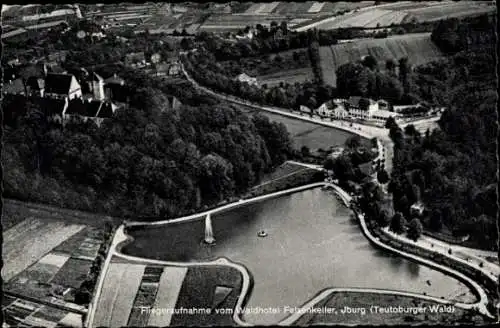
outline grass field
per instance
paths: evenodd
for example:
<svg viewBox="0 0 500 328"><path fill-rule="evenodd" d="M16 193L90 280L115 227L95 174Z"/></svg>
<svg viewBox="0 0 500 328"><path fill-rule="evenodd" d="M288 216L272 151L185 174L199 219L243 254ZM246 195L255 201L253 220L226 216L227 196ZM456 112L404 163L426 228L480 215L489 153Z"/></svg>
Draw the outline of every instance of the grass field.
<svg viewBox="0 0 500 328"><path fill-rule="evenodd" d="M264 75L257 76L260 85L265 84L269 87L275 86L280 84L281 82L286 83L293 84L297 82L302 83L314 80L314 74L311 67L307 67L305 68L291 69L275 73Z"/></svg>
<svg viewBox="0 0 500 328"><path fill-rule="evenodd" d="M414 34L400 35L382 39L365 39L357 41L330 46L320 47L320 54L321 66L324 80L328 85L336 86L336 77L335 73L338 67L349 62L354 62L359 60L366 55L372 55L379 63L379 68L384 69L386 60L390 59L397 60L402 57L408 56L411 65L420 65L441 58L442 54L438 48L434 45L430 39L430 33L416 33Z"/></svg>
<svg viewBox="0 0 500 328"><path fill-rule="evenodd" d="M305 325L336 324L353 325L362 325L368 322L372 325L404 325L410 322L416 323L435 324L455 324L459 322L465 314L473 312L454 307L454 313L431 313L430 307L439 303L421 300L410 297L357 292L341 292L334 294L319 302L315 307L320 307L324 306L337 309L337 313L318 313L320 314L307 313L293 324L298 326ZM405 308L415 307L422 308L426 308L425 313L414 314L388 313L371 313L369 309L373 304L380 307L397 306L401 306ZM342 314L342 310L346 306L352 308L358 308L365 309L365 314L358 313L348 314ZM480 318L478 323L483 322Z"/></svg>

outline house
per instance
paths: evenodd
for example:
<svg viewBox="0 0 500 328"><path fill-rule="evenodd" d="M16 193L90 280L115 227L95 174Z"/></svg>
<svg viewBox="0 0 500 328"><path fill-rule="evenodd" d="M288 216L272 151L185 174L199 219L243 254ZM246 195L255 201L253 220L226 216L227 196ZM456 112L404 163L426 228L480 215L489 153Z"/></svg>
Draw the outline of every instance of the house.
<svg viewBox="0 0 500 328"><path fill-rule="evenodd" d="M257 78L248 76L247 74L243 73L239 75L234 79L241 82L245 82L249 84L249 85L253 85L258 86Z"/></svg>
<svg viewBox="0 0 500 328"><path fill-rule="evenodd" d="M26 81L26 85L27 95L30 96L35 96L42 97L44 96L45 84L45 80L42 78L38 78L34 76L32 76Z"/></svg>
<svg viewBox="0 0 500 328"><path fill-rule="evenodd" d="M88 89L91 94L92 94L94 100L95 99L101 101L105 99L104 84L104 80L101 76L94 72L95 73L92 73L91 77L87 83L88 83Z"/></svg>
<svg viewBox="0 0 500 328"><path fill-rule="evenodd" d="M299 110L301 114L312 114L313 112L313 110L306 106L302 105L300 105Z"/></svg>
<svg viewBox="0 0 500 328"><path fill-rule="evenodd" d="M69 103L63 115L65 121L69 120L72 116L76 116L80 117L85 121L89 120L93 120L97 125L100 125L104 119L112 117L118 108L116 105L108 101L87 100L77 99L72 99Z"/></svg>
<svg viewBox="0 0 500 328"><path fill-rule="evenodd" d="M401 114L393 112L386 110L376 110L371 113L371 120L381 123L385 123L388 118L391 117L397 119L401 117Z"/></svg>
<svg viewBox="0 0 500 328"><path fill-rule="evenodd" d="M171 76L178 76L182 74L182 71L181 66L179 63L175 62L175 63L170 64L168 68L168 75Z"/></svg>
<svg viewBox="0 0 500 328"><path fill-rule="evenodd" d="M351 118L367 119L371 118L373 111L378 110L378 103L371 99L361 97L357 96L351 96L345 102L345 106L348 111Z"/></svg>
<svg viewBox="0 0 500 328"><path fill-rule="evenodd" d="M21 78L17 78L15 79L10 81L3 84L2 89L4 94L19 95L25 95L26 93L25 87L23 82Z"/></svg>
<svg viewBox="0 0 500 328"><path fill-rule="evenodd" d="M145 53L143 52L139 52L135 53L131 53L126 55L125 58L125 63L127 66L136 67L142 67L146 66L146 60Z"/></svg>
<svg viewBox="0 0 500 328"><path fill-rule="evenodd" d="M128 88L125 83L125 80L114 74L114 75L104 80L105 85L104 83L105 98L112 101L123 102L127 102L129 97L128 92Z"/></svg>
<svg viewBox="0 0 500 328"><path fill-rule="evenodd" d="M380 99L377 101L379 109L381 110L385 110L389 111L390 109L390 103L387 101L383 99Z"/></svg>
<svg viewBox="0 0 500 328"><path fill-rule="evenodd" d="M393 106L393 111L397 113L406 114L411 114L420 112L424 112L428 110L428 108L419 103L420 104L412 105L407 105Z"/></svg>
<svg viewBox="0 0 500 328"><path fill-rule="evenodd" d="M425 209L425 207L423 203L419 201L411 205L410 209L410 213L413 215L421 216L423 213Z"/></svg>
<svg viewBox="0 0 500 328"><path fill-rule="evenodd" d="M347 118L349 114L346 110L341 100L339 99L333 99L321 105L318 109L318 114L323 117L329 117L332 119L342 119Z"/></svg>
<svg viewBox="0 0 500 328"><path fill-rule="evenodd" d="M50 98L61 99L67 98L69 100L82 97L82 92L81 87L74 75L68 74L56 74L48 73L45 82L45 96Z"/></svg>
<svg viewBox="0 0 500 328"><path fill-rule="evenodd" d="M68 72L63 68L56 62L47 62L46 65L48 74L49 73L61 74L65 74Z"/></svg>
<svg viewBox="0 0 500 328"><path fill-rule="evenodd" d="M68 97L60 98L49 98L45 97L43 98L37 98L35 103L39 104L40 109L51 121L62 123L63 121L64 115L68 106Z"/></svg>

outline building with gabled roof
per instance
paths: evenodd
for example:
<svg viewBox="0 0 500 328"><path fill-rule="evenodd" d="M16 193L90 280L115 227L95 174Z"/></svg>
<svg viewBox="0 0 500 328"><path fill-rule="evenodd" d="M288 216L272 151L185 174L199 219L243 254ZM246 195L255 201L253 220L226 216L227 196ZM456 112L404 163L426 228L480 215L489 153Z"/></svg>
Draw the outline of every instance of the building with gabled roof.
<svg viewBox="0 0 500 328"><path fill-rule="evenodd" d="M45 82L45 96L47 97L59 99L66 98L69 100L82 97L82 92L81 87L74 75L66 74L56 74L48 73Z"/></svg>
<svg viewBox="0 0 500 328"><path fill-rule="evenodd" d="M258 85L257 78L248 76L246 73L242 73L236 77L235 80L237 80L241 82L245 82L249 84L250 85Z"/></svg>
<svg viewBox="0 0 500 328"><path fill-rule="evenodd" d="M30 76L26 82L26 87L28 97L29 96L37 96L42 97L44 96L45 84L45 80L42 78L38 78L34 76L31 77Z"/></svg>

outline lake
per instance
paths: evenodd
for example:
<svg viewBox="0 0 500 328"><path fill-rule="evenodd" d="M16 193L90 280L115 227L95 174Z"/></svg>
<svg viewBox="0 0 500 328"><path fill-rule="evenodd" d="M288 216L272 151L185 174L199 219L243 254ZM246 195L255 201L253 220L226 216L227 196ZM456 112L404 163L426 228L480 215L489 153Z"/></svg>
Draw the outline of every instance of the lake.
<svg viewBox="0 0 500 328"><path fill-rule="evenodd" d="M212 216L213 229L216 245L206 246L201 243L204 236L204 220L195 221L138 230L131 233L135 240L123 249L124 253L136 256L173 261L204 261L221 257L226 257L235 262L245 265L254 278L254 287L247 304L248 307L271 307L300 306L324 288L335 287L355 287L376 288L414 292L468 302L474 301L475 297L463 283L438 271L387 253L374 247L362 233L359 226L352 216L352 212L336 199L332 191L313 189L240 208ZM288 315L282 312L275 314L245 314L244 319L253 324L262 325L275 324ZM269 235L263 239L256 234L264 229Z"/></svg>

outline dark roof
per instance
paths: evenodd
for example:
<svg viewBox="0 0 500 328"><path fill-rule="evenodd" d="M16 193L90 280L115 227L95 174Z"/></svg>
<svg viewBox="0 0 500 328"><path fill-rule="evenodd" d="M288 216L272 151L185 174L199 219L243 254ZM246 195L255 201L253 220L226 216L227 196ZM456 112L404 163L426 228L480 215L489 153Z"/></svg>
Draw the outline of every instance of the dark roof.
<svg viewBox="0 0 500 328"><path fill-rule="evenodd" d="M115 74L114 75L106 79L105 78L105 83L108 84L124 85L125 82L124 79L121 78Z"/></svg>
<svg viewBox="0 0 500 328"><path fill-rule="evenodd" d="M66 109L66 114L73 115L89 116L88 113L88 109L84 102L80 99L71 99L73 100L69 101L67 111Z"/></svg>
<svg viewBox="0 0 500 328"><path fill-rule="evenodd" d="M52 65L48 66L48 72L58 74L65 74L67 71L60 66L58 65Z"/></svg>
<svg viewBox="0 0 500 328"><path fill-rule="evenodd" d="M362 97L358 96L352 96L350 97L349 97L347 101L350 106L357 107L359 106L359 103Z"/></svg>
<svg viewBox="0 0 500 328"><path fill-rule="evenodd" d="M97 116L97 117L104 118L111 118L113 115L112 104L108 102L104 102L106 103L103 103L101 108Z"/></svg>
<svg viewBox="0 0 500 328"><path fill-rule="evenodd" d="M43 79L32 76L33 77L29 77L26 83L30 88L38 90L44 89L45 83L45 82Z"/></svg>
<svg viewBox="0 0 500 328"><path fill-rule="evenodd" d="M103 78L98 74L94 72L93 71L92 77L92 81L97 81L95 82L103 81Z"/></svg>
<svg viewBox="0 0 500 328"><path fill-rule="evenodd" d="M86 102L87 112L87 116L91 117L95 117L97 114L102 104L102 102L98 101L89 101L91 102Z"/></svg>
<svg viewBox="0 0 500 328"><path fill-rule="evenodd" d="M40 104L40 108L43 113L48 116L51 115L62 115L65 105L65 100L60 99L44 98L40 98L39 96L37 103L38 103Z"/></svg>
<svg viewBox="0 0 500 328"><path fill-rule="evenodd" d="M47 93L64 94L68 94L70 89L71 82L73 75L65 74L48 74L45 81L45 92Z"/></svg>

